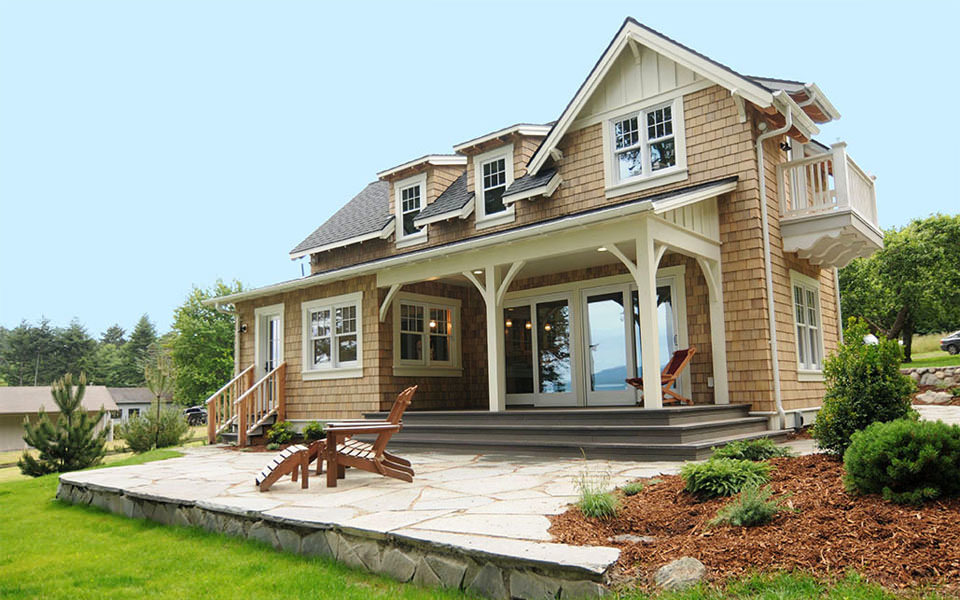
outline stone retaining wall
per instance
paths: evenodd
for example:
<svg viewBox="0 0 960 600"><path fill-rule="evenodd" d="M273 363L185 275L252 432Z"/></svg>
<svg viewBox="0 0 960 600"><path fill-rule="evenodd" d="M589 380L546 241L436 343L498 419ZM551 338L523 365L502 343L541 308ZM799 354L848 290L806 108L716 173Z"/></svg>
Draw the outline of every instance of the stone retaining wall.
<svg viewBox="0 0 960 600"><path fill-rule="evenodd" d="M386 534L291 519L271 519L253 511L242 511L204 502L174 501L124 492L92 484L61 483L56 498L69 503L95 506L107 511L132 518L146 519L167 525L194 526L210 531L262 542L277 550L333 559L356 568L382 574L402 582L412 582L421 586L461 589L484 597L498 599L597 598L608 592L603 571L502 555L393 534Z"/></svg>
<svg viewBox="0 0 960 600"><path fill-rule="evenodd" d="M929 385L947 388L956 386L960 386L960 366L953 366L949 367L937 367L915 368L901 369L901 372L908 375L919 385Z"/></svg>

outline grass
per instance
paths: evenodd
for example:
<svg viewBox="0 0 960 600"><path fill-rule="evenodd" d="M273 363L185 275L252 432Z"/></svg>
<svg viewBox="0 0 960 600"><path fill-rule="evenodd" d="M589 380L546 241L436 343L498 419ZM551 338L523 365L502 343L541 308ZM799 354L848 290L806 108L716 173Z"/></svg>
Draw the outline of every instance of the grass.
<svg viewBox="0 0 960 600"><path fill-rule="evenodd" d="M940 367L949 366L960 366L960 354L950 356L947 352L937 351L922 353L912 352L912 362L905 362L901 364L902 368Z"/></svg>
<svg viewBox="0 0 960 600"><path fill-rule="evenodd" d="M913 354L923 354L941 351L940 346L940 340L948 336L951 332L936 333L921 335L914 335L912 342L912 350Z"/></svg>
<svg viewBox="0 0 960 600"><path fill-rule="evenodd" d="M169 527L109 514L94 508L71 506L52 500L58 483L56 474L35 479L0 483L0 598L7 600L31 598L67 598L79 600L106 598L202 599L271 598L405 599L409 600L465 598L463 594L400 584L381 577L347 568L329 561L276 552L260 544L189 528ZM136 464L180 455L176 451L160 450L121 459L113 465Z"/></svg>
<svg viewBox="0 0 960 600"><path fill-rule="evenodd" d="M624 594L619 597L623 600L638 600L655 598L659 600L714 600L727 599L760 600L805 600L813 598L828 600L895 600L901 597L868 582L853 572L833 584L826 584L807 574L794 572L795 573L756 574L732 581L721 587L703 585L680 592L664 593L656 595L634 594ZM946 597L933 594L922 595L914 591L909 597L931 599Z"/></svg>

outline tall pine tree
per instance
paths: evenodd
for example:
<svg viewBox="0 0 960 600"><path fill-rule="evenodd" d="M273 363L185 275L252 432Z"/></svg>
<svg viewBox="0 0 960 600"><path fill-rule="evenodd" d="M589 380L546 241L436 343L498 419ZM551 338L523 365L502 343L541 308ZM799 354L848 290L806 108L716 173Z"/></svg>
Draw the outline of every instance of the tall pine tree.
<svg viewBox="0 0 960 600"><path fill-rule="evenodd" d="M126 342L125 335L125 330L116 323L103 332L100 341L101 344L111 344L117 347L121 347Z"/></svg>
<svg viewBox="0 0 960 600"><path fill-rule="evenodd" d="M35 477L51 473L79 470L99 463L105 454L106 429L96 432L97 425L106 414L102 407L96 416L92 417L82 404L87 379L81 374L74 389L72 374L67 374L52 385L51 392L60 414L54 423L41 408L37 422L33 425L27 417L24 422L25 435L23 439L40 453L36 458L25 451L18 463L21 473Z"/></svg>
<svg viewBox="0 0 960 600"><path fill-rule="evenodd" d="M145 386L144 371L144 366L151 347L157 341L156 330L145 313L137 323L128 340L121 348L122 358L122 365L120 371L121 379L124 386Z"/></svg>

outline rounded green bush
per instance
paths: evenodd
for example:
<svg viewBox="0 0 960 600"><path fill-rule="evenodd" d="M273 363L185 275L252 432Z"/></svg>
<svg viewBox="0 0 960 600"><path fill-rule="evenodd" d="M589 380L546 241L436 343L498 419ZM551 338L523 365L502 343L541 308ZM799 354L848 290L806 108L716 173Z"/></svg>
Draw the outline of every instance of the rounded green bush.
<svg viewBox="0 0 960 600"><path fill-rule="evenodd" d="M713 458L702 463L688 463L681 470L681 476L685 483L685 490L703 499L720 496L730 496L738 493L747 485L761 485L767 483L772 466L766 463L747 460L724 458Z"/></svg>
<svg viewBox="0 0 960 600"><path fill-rule="evenodd" d="M848 492L864 494L881 494L887 501L918 504L928 500L960 494L960 427L937 422L902 419L883 423L875 423L852 436L851 444L844 454L844 482Z"/></svg>
<svg viewBox="0 0 960 600"><path fill-rule="evenodd" d="M318 421L312 421L304 427L302 434L307 441L317 441L326 437L323 424Z"/></svg>
<svg viewBox="0 0 960 600"><path fill-rule="evenodd" d="M297 435L291 423L287 421L281 421L274 424L268 431L266 437L270 442L278 444L286 444L292 442Z"/></svg>
<svg viewBox="0 0 960 600"><path fill-rule="evenodd" d="M712 458L729 458L756 461L761 461L777 457L787 457L793 455L788 448L779 446L769 438L762 438L753 440L738 440L713 450Z"/></svg>

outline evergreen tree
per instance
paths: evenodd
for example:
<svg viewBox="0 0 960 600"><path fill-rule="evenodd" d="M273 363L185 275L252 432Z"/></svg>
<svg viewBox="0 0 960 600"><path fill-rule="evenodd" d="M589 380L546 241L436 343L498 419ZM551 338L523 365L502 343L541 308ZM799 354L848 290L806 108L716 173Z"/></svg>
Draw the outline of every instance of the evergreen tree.
<svg viewBox="0 0 960 600"><path fill-rule="evenodd" d="M56 330L55 341L55 350L53 355L50 359L50 366L53 378L58 378L69 372L78 377L81 372L89 370L91 361L96 348L96 341L90 337L85 328L77 319L73 319L68 327Z"/></svg>
<svg viewBox="0 0 960 600"><path fill-rule="evenodd" d="M125 335L125 330L117 324L114 324L107 329L102 335L100 339L100 344L110 344L118 348L123 346L126 342Z"/></svg>
<svg viewBox="0 0 960 600"><path fill-rule="evenodd" d="M53 357L57 349L57 331L52 327L47 319L42 319L36 327L24 320L16 328L9 330L5 337L4 343L0 349L0 375L11 385L48 385L58 374L53 372L54 362Z"/></svg>
<svg viewBox="0 0 960 600"><path fill-rule="evenodd" d="M31 424L29 418L25 418L24 424L25 434L23 439L40 453L37 459L25 451L18 463L21 473L35 477L51 473L79 470L99 463L105 454L106 428L97 433L95 429L106 413L102 406L96 417L91 417L82 404L87 378L82 374L78 377L76 390L73 385L74 377L69 373L52 385L51 394L59 410L59 417L54 423L41 408L37 423Z"/></svg>
<svg viewBox="0 0 960 600"><path fill-rule="evenodd" d="M113 387L120 387L124 386L123 375L123 355L120 348L113 344L107 343L101 343L90 359L90 383L94 385L101 385Z"/></svg>
<svg viewBox="0 0 960 600"><path fill-rule="evenodd" d="M157 340L156 330L145 313L137 323L129 339L122 347L122 364L120 372L123 385L128 386L144 386L145 382L143 369L151 347Z"/></svg>

